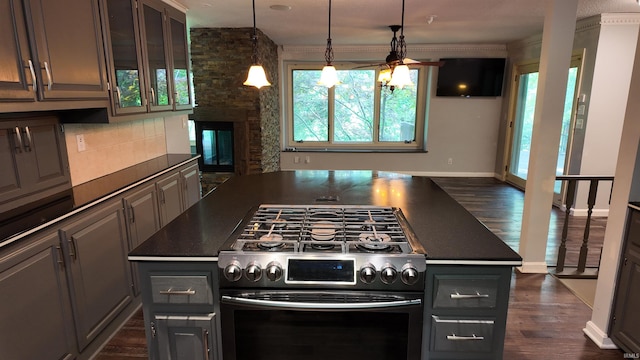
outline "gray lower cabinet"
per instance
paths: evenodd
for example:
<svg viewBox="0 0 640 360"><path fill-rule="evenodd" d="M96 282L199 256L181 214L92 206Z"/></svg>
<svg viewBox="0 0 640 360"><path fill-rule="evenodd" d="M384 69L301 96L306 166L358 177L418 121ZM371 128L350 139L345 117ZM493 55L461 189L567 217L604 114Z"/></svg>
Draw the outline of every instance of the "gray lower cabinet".
<svg viewBox="0 0 640 360"><path fill-rule="evenodd" d="M197 162L180 171L181 177L183 184L184 190L183 203L183 207L185 210L187 209L200 200L202 195L199 168L199 166Z"/></svg>
<svg viewBox="0 0 640 360"><path fill-rule="evenodd" d="M76 357L73 317L58 234L54 229L45 233L34 236L27 244L21 245L20 250L4 249L0 252L0 301L3 305L0 310L0 357L4 359L72 359Z"/></svg>
<svg viewBox="0 0 640 360"><path fill-rule="evenodd" d="M189 360L197 359L210 360L221 359L221 350L217 345L220 341L218 320L219 306L217 295L218 290L214 281L217 277L217 263L195 262L142 261L138 263L142 293L146 335L150 360L180 359Z"/></svg>
<svg viewBox="0 0 640 360"><path fill-rule="evenodd" d="M640 211L632 208L630 208L628 216L624 254L620 265L619 278L615 295L611 335L613 342L628 353L635 354L640 353L640 328L638 325L640 322L640 308L638 308L638 299L640 299Z"/></svg>
<svg viewBox="0 0 640 360"><path fill-rule="evenodd" d="M214 344L215 334L215 313L199 315L164 315L158 314L154 316L157 332L158 354L158 358L162 360L206 360L213 359L211 352L211 345Z"/></svg>
<svg viewBox="0 0 640 360"><path fill-rule="evenodd" d="M427 286L423 335L423 359L502 359L512 268L507 266L451 266L429 265L427 269Z"/></svg>
<svg viewBox="0 0 640 360"><path fill-rule="evenodd" d="M176 172L156 182L158 192L160 213L161 226L164 226L181 214L183 210L183 192L180 179L180 173Z"/></svg>
<svg viewBox="0 0 640 360"><path fill-rule="evenodd" d="M130 280L130 267L127 261L128 247L122 205L121 201L113 201L83 215L79 216L60 230L62 244L65 251L65 260L69 268L68 275L76 329L78 346L81 351L132 301L133 295Z"/></svg>
<svg viewBox="0 0 640 360"><path fill-rule="evenodd" d="M153 182L144 186L140 189L124 197L123 202L126 215L126 219L129 243L129 251L131 251L160 229L160 219L156 187ZM132 277L134 293L137 297L139 293L137 270L135 263L131 263Z"/></svg>

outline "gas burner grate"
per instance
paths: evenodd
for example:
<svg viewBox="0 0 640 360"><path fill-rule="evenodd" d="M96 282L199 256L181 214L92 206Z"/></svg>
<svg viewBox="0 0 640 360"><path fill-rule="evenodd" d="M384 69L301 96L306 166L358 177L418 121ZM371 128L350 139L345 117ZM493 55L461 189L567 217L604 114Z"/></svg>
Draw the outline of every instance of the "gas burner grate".
<svg viewBox="0 0 640 360"><path fill-rule="evenodd" d="M261 205L245 224L241 234L237 238L233 246L233 250L273 252L329 252L352 253L364 252L369 253L411 253L412 249L405 234L403 227L397 217L397 209L390 207L362 206L344 207L328 205L318 206Z"/></svg>

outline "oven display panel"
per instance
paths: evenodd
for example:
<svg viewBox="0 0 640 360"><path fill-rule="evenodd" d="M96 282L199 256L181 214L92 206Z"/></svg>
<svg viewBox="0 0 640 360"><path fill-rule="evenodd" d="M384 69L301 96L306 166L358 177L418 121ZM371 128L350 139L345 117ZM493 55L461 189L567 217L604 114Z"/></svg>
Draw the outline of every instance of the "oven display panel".
<svg viewBox="0 0 640 360"><path fill-rule="evenodd" d="M356 284L355 259L303 259L289 258L288 261L286 283L311 284L320 284L324 283L339 284Z"/></svg>

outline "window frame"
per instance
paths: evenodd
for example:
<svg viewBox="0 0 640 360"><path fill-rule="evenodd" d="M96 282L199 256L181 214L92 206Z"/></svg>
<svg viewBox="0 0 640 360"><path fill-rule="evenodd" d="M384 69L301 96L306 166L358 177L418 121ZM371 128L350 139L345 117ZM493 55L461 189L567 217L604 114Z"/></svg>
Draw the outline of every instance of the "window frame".
<svg viewBox="0 0 640 360"><path fill-rule="evenodd" d="M416 104L415 137L414 141L408 143L399 141L397 142L379 141L380 111L381 91L390 91L386 89L382 89L376 82L374 97L374 121L373 142L346 143L333 141L334 117L334 89L328 89L328 107L329 115L328 124L329 128L328 141L310 141L296 142L293 137L293 70L321 70L325 63L308 62L310 63L285 63L286 74L285 91L286 96L285 145L285 151L340 151L344 152L358 151L419 152L426 151L426 126L427 120L426 115L428 92L429 76L430 72L428 68L418 66L418 82L416 90ZM353 70L355 63L333 63L337 70ZM374 78L377 79L381 69L378 65L359 69L357 70L375 70ZM399 88L394 91L403 91Z"/></svg>

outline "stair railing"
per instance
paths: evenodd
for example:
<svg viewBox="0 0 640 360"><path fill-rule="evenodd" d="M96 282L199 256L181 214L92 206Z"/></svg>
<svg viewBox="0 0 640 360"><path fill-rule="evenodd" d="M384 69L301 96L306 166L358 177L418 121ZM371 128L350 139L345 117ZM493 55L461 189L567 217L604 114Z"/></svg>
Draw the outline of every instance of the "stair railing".
<svg viewBox="0 0 640 360"><path fill-rule="evenodd" d="M597 277L597 271L600 266L590 273L586 273L586 266L588 251L588 246L593 208L595 205L598 186L601 181L611 181L613 186L614 176L596 176L574 175L563 175L556 176L556 180L562 181L566 183L566 194L564 200L565 212L565 216L563 225L561 242L558 251L557 263L555 272L556 276L573 277L586 277L593 278ZM568 235L569 221L572 210L575 204L576 188L579 181L590 181L589 192L587 202L587 214L582 244L581 244L577 268L573 271L565 271L565 261L567 248L566 245ZM611 192L608 199L611 200Z"/></svg>

